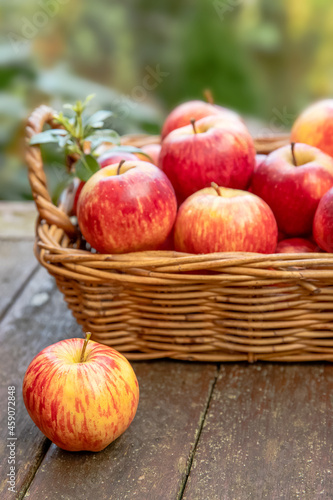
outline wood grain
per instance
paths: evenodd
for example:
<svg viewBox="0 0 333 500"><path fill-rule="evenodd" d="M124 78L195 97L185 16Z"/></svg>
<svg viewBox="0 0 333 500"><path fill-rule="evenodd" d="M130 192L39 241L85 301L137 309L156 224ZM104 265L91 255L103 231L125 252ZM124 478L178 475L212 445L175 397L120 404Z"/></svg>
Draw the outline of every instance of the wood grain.
<svg viewBox="0 0 333 500"><path fill-rule="evenodd" d="M0 240L0 317L1 319L12 303L14 299L21 290L28 279L37 268L38 264L33 254L33 239L26 241Z"/></svg>
<svg viewBox="0 0 333 500"><path fill-rule="evenodd" d="M187 474L191 456L202 421L216 372L216 365L163 361L132 363L138 378L140 390L140 400L137 414L129 429L119 438L102 452L95 454L86 452L78 453L66 452L52 445L41 465L26 496L31 498L70 499L84 499L96 497L107 500L134 499L139 500L174 499L179 498Z"/></svg>
<svg viewBox="0 0 333 500"><path fill-rule="evenodd" d="M76 336L82 336L81 330L72 317L55 285L53 278L49 276L45 270L40 270L29 283L17 302L13 306L1 323L0 339L1 347L0 382L0 431L3 438L0 443L0 498L14 498L12 493L7 490L7 475L9 471L7 442L8 433L7 426L7 386L15 386L16 390L16 483L17 499L24 492L48 447L49 443L33 423L28 415L24 406L21 392L23 377L28 365L36 354L46 346L67 337Z"/></svg>
<svg viewBox="0 0 333 500"><path fill-rule="evenodd" d="M333 499L333 481L332 458L333 447L332 422L333 366L324 364L273 365L260 364L251 366L239 365L222 366L215 388L199 444L196 451L190 476L185 489L184 500L222 500L277 499L300 500Z"/></svg>

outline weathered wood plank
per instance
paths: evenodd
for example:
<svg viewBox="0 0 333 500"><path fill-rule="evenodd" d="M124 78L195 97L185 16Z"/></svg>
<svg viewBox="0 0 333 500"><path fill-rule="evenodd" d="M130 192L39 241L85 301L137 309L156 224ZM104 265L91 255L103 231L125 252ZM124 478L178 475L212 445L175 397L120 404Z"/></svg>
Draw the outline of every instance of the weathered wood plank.
<svg viewBox="0 0 333 500"><path fill-rule="evenodd" d="M10 306L17 295L21 290L28 279L37 268L38 264L34 255L33 254L33 241L5 240L0 239L0 318L3 316Z"/></svg>
<svg viewBox="0 0 333 500"><path fill-rule="evenodd" d="M37 217L37 211L34 202L13 202L5 201L7 202L0 201L0 237L12 238L16 238L20 239L33 237L34 233L35 221Z"/></svg>
<svg viewBox="0 0 333 500"><path fill-rule="evenodd" d="M44 347L61 339L71 336L82 336L81 329L76 324L56 287L54 280L43 270L39 270L0 324L1 359L0 368L0 401L2 402L0 410L0 431L3 438L0 443L0 499L14 498L12 493L8 492L7 475L9 471L7 440L9 436L7 425L7 402L8 386L15 386L16 390L16 464L16 498L20 498L20 492L25 491L25 485L29 483L47 449L49 443L35 426L26 412L21 393L23 377L28 365L34 356Z"/></svg>
<svg viewBox="0 0 333 500"><path fill-rule="evenodd" d="M151 362L133 363L138 379L140 388L140 400L137 414L129 429L119 438L102 452L96 454L64 452L52 444L36 474L26 497L35 498L50 498L79 499L94 498L116 500L134 499L138 500L175 499L179 498L187 472L189 461L203 417L216 373L215 365L161 361Z"/></svg>
<svg viewBox="0 0 333 500"><path fill-rule="evenodd" d="M311 500L319 499L331 500L333 496L333 472L332 467L333 445L332 423L333 366L324 364L272 365L236 365L222 366L212 397L206 420L194 458L193 465L184 494L184 500L233 500L266 499Z"/></svg>

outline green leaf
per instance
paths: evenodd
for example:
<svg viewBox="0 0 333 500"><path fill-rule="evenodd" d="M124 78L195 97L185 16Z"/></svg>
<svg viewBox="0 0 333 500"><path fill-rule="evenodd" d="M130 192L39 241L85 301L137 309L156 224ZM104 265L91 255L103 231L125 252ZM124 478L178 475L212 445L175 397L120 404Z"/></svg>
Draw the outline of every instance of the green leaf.
<svg viewBox="0 0 333 500"><path fill-rule="evenodd" d="M30 141L30 145L35 145L53 142L54 143L59 143L59 141L60 137L64 137L67 135L67 131L63 129L50 129L52 130L47 130L33 136Z"/></svg>
<svg viewBox="0 0 333 500"><path fill-rule="evenodd" d="M88 126L92 128L102 128L105 121L107 119L112 116L114 114L110 111L104 110L100 110L95 113L89 117L85 119L84 120L84 126Z"/></svg>
<svg viewBox="0 0 333 500"><path fill-rule="evenodd" d="M91 151L93 151L101 144L105 142L110 143L112 143L118 145L120 144L120 139L119 135L116 131L107 129L103 129L103 130L94 131L93 134L89 135L86 139L87 141L91 141Z"/></svg>
<svg viewBox="0 0 333 500"><path fill-rule="evenodd" d="M95 173L100 170L100 166L95 158L91 155L82 155L75 165L75 170L76 176L80 178L81 180L85 182Z"/></svg>

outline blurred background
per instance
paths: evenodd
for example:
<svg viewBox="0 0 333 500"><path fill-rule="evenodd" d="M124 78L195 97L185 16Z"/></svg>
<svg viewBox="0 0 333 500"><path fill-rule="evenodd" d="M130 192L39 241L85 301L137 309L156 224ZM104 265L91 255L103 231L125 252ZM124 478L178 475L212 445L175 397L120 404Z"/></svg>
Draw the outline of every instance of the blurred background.
<svg viewBox="0 0 333 500"><path fill-rule="evenodd" d="M120 133L143 132L158 133L167 113L180 102L191 99L202 99L205 87L211 89L215 102L235 109L244 115L252 133L263 135L279 133L290 128L298 112L312 100L333 95L333 3L329 0L212 0L87 0L1 0L0 21L1 28L0 55L0 199L24 200L32 198L22 157L24 124L27 116L38 104L47 103L59 110L64 102L72 102L92 93L97 94L91 108L113 110L116 114L111 125ZM62 188L63 176L60 171L61 156L50 150L45 153L49 182L55 198Z"/></svg>

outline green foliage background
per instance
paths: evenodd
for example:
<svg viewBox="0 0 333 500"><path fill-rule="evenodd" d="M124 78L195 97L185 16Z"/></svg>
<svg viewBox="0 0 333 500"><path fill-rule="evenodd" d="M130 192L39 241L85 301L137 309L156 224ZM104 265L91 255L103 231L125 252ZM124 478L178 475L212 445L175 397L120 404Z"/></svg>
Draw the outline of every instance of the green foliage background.
<svg viewBox="0 0 333 500"><path fill-rule="evenodd" d="M234 108L246 116L249 122L267 133L289 128L298 112L312 100L333 95L332 65L333 61L333 3L329 0L242 0L94 0L2 0L0 15L1 36L0 49L0 199L27 199L31 196L22 157L24 121L29 112L40 103L48 103L59 109L64 102L84 98L87 94L96 93L95 108L114 109L118 115L112 124L120 133L139 131L158 132L166 113L178 103L191 98L202 98L203 89L210 87L216 102ZM62 157L50 149L45 154L51 189L56 198L63 182ZM147 75L158 68L167 75L156 81ZM148 80L151 84L148 91L143 84Z"/></svg>

